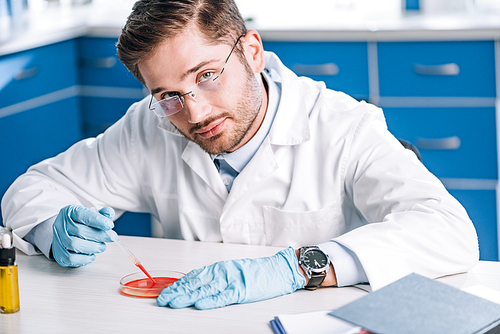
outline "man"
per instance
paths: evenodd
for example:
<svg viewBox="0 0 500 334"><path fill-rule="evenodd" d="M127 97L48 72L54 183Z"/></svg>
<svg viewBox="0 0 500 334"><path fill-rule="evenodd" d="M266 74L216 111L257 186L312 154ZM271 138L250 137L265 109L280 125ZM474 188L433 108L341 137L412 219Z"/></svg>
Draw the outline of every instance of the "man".
<svg viewBox="0 0 500 334"><path fill-rule="evenodd" d="M320 286L342 286L365 282L377 289L412 272L434 277L466 271L478 261L478 246L475 230L464 209L425 168L411 151L405 149L387 130L382 110L328 89L322 83L298 77L283 65L275 55L264 51L259 33L247 30L233 0L143 0L136 3L117 44L119 58L153 95L133 105L124 117L97 138L80 142L58 156L35 165L11 186L1 203L6 223L12 228L19 248L28 253L42 252L64 266L79 266L89 264L111 239L105 231L113 227L114 210L149 212L160 221L168 238L290 247L271 257L220 262L189 273L177 283L163 291L157 301L160 306L210 308L271 298L303 288L314 289Z"/></svg>

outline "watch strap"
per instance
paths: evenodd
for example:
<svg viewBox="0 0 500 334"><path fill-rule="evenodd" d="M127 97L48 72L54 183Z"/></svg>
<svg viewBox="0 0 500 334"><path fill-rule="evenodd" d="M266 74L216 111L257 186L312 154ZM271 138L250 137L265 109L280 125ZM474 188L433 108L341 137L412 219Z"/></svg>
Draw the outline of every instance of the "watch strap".
<svg viewBox="0 0 500 334"><path fill-rule="evenodd" d="M324 273L316 274L312 274L307 285L304 288L308 290L315 290L321 285L324 280L326 276L326 272L322 272Z"/></svg>

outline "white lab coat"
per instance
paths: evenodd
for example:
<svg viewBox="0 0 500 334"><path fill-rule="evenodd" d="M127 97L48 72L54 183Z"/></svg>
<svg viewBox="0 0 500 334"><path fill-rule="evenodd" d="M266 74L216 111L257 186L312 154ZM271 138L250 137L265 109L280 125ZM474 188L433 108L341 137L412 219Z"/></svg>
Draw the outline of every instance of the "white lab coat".
<svg viewBox="0 0 500 334"><path fill-rule="evenodd" d="M359 102L342 93L326 89L323 83L298 77L283 65L274 54L266 53L266 67L274 79L282 82L282 94L274 123L268 136L253 158L235 180L229 195L208 154L181 136L166 118L162 123L148 108L149 98L132 105L124 117L95 139L82 140L65 152L32 167L11 186L1 202L4 220L13 230L17 247L28 254L36 253L33 247L22 239L31 228L57 214L60 208L75 203L90 207L111 206L117 210L150 212L161 222L166 237L205 241L294 247L317 244L333 239L351 249L358 257L374 290L412 272L431 277L466 271L478 261L478 245L475 230L464 209L426 168L388 132L382 110L364 102Z"/></svg>

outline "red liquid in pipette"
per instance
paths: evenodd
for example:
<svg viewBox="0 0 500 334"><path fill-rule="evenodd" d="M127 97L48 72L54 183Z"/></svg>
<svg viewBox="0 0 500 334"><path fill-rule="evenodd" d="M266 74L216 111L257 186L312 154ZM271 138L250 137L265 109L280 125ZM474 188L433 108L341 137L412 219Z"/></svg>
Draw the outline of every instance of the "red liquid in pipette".
<svg viewBox="0 0 500 334"><path fill-rule="evenodd" d="M134 264L154 283L156 283L156 282L152 277L146 270L140 262L138 262Z"/></svg>

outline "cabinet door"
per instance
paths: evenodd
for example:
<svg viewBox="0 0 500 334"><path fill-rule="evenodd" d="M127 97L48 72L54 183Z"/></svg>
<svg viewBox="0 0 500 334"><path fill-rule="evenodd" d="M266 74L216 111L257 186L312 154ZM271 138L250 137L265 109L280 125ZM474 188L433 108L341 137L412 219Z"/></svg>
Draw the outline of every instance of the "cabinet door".
<svg viewBox="0 0 500 334"><path fill-rule="evenodd" d="M264 42L264 49L276 53L283 63L299 76L306 76L319 81L324 81L329 88L336 90L342 91L358 99L368 99L369 94L368 79L368 58L367 43L363 42Z"/></svg>
<svg viewBox="0 0 500 334"><path fill-rule="evenodd" d="M24 101L60 90L77 85L76 60L76 46L75 41L67 41L22 52L0 57L0 108Z"/></svg>
<svg viewBox="0 0 500 334"><path fill-rule="evenodd" d="M0 197L3 195L12 182L34 164L60 153L81 139L79 108L77 98L74 97L40 107L0 118L0 155L3 161L0 165Z"/></svg>
<svg viewBox="0 0 500 334"><path fill-rule="evenodd" d="M463 190L449 189L450 193L465 207L477 231L480 251L480 259L487 261L498 261L497 225L496 200L496 190Z"/></svg>
<svg viewBox="0 0 500 334"><path fill-rule="evenodd" d="M84 137L94 137L103 132L110 126L121 118L132 104L139 100L136 98L123 98L101 97L95 97L85 96L81 98L83 113L83 133Z"/></svg>
<svg viewBox="0 0 500 334"><path fill-rule="evenodd" d="M142 85L127 69L119 60L117 56L116 45L117 39L113 38L104 38L85 37L78 39L80 79L81 85L137 88L142 89Z"/></svg>
<svg viewBox="0 0 500 334"><path fill-rule="evenodd" d="M379 71L379 82L380 96L395 97L406 97L410 96L429 97L496 97L495 72L495 53L493 41L443 41L441 42L382 42L377 44Z"/></svg>
<svg viewBox="0 0 500 334"><path fill-rule="evenodd" d="M96 38L87 37L78 39L80 52L79 59L79 64L81 83L81 94L84 137L93 137L103 132L111 125L123 116L132 104L142 99L147 93L143 86L126 68L117 58L115 45L118 40L111 38Z"/></svg>
<svg viewBox="0 0 500 334"><path fill-rule="evenodd" d="M383 108L389 129L397 138L406 140L416 145L421 154L424 165L438 177L455 178L490 179L494 180L498 179L495 110L494 106L470 108Z"/></svg>

